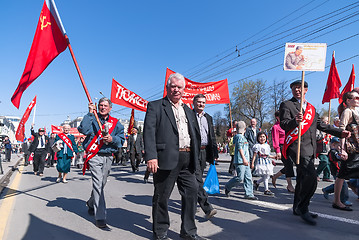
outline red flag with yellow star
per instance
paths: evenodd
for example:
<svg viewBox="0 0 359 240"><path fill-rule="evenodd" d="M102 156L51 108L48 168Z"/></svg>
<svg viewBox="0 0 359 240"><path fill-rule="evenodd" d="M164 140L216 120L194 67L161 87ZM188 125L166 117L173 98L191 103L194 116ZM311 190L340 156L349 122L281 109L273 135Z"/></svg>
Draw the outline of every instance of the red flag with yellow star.
<svg viewBox="0 0 359 240"><path fill-rule="evenodd" d="M21 97L23 93L29 86L46 68L57 56L67 48L68 43L65 37L66 33L62 25L61 20L57 11L56 6L53 0L45 0L42 9L29 55L26 63L25 68L17 88L12 96L11 100L15 107L19 108Z"/></svg>

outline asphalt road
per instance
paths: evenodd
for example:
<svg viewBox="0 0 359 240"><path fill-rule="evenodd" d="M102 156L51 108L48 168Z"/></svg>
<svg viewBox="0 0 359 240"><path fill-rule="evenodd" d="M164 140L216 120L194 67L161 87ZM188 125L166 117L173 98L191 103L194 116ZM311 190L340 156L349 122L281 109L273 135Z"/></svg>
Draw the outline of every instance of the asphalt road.
<svg viewBox="0 0 359 240"><path fill-rule="evenodd" d="M140 168L140 172L133 174L130 166L113 166L105 191L110 231L101 230L95 227L93 217L88 215L85 203L89 196L91 189L91 179L88 171L84 177L79 169L72 168L68 178L68 184L56 183L57 172L55 168L46 168L43 177L33 175L31 164L25 167L20 164L19 171L14 171L7 186L0 197L0 239L9 240L59 239L63 240L94 239L152 239L151 203L153 190L152 176L147 184L143 184L144 164ZM231 197L227 198L223 193L224 185L231 177L228 173L228 155L220 155L221 162L216 166L220 183L221 193L210 197L210 201L218 211L217 215L208 221L204 218L204 214L199 208L196 218L199 235L211 239L288 239L292 240L321 239L331 240L358 239L359 231L359 202L354 194L350 190L350 200L353 204L353 212L342 212L331 207L332 195L328 201L321 195L321 188L331 183L319 182L318 189L311 202L310 210L319 214L317 226L310 226L304 223L299 217L292 215L291 206L293 195L287 191L284 178L277 180L277 190L270 184L271 189L276 195L272 197L263 195L263 185L254 193L260 200L254 201L244 199L243 186L233 189ZM181 203L177 188L175 186L169 205L171 223L169 234L170 239L179 239ZM277 166L274 170L279 170L281 166Z"/></svg>

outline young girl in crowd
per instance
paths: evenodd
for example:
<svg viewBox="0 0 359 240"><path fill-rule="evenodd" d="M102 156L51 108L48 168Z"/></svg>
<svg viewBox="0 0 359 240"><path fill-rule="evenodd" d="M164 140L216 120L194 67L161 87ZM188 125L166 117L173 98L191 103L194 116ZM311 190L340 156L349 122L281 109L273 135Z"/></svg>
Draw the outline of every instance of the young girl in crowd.
<svg viewBox="0 0 359 240"><path fill-rule="evenodd" d="M258 181L254 180L253 185L255 190L258 190L259 186L259 185L262 181L264 184L265 191L264 192L265 195L275 195L269 190L268 185L268 183L271 175L273 175L273 167L272 160L268 159L271 151L269 144L267 142L267 137L265 133L261 132L259 132L257 136L257 141L258 143L253 146L253 151L254 153L251 166L252 170L254 167L254 163L257 156L258 156L255 167L255 174L261 177Z"/></svg>

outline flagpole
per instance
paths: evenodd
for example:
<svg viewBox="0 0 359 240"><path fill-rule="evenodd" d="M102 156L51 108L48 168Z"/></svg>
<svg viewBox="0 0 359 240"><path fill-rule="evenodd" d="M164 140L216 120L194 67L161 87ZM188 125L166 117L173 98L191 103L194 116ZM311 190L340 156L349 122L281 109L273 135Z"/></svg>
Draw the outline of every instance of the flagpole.
<svg viewBox="0 0 359 240"><path fill-rule="evenodd" d="M69 39L67 35L65 35L66 41L67 39L69 49L73 60L78 73L82 84L89 102L89 103L93 103L89 93L87 87L85 83L81 72L76 59L70 43ZM102 125L97 114L97 109L95 109L94 112L93 112L98 123L99 127L101 130L102 132Z"/></svg>
<svg viewBox="0 0 359 240"><path fill-rule="evenodd" d="M33 118L32 125L34 125L36 112L36 108L37 104L36 103L34 107L34 111Z"/></svg>
<svg viewBox="0 0 359 240"><path fill-rule="evenodd" d="M331 99L329 100L329 104L328 117L328 124L330 124L331 108Z"/></svg>
<svg viewBox="0 0 359 240"><path fill-rule="evenodd" d="M231 103L229 100L229 108L230 120L230 124L232 130L233 128L232 120L231 107Z"/></svg>
<svg viewBox="0 0 359 240"><path fill-rule="evenodd" d="M301 138L301 133L302 127L301 129L302 122L301 120L298 125L298 144L297 153L296 164L299 165L300 161L300 156ZM300 112L302 113L303 106L304 90L304 81L305 73L306 72L302 71L301 87L301 91L300 108Z"/></svg>
<svg viewBox="0 0 359 240"><path fill-rule="evenodd" d="M330 124L330 120L331 110L331 99L329 99L329 103L328 118L328 124ZM332 56L334 59L335 55L335 51L333 51Z"/></svg>

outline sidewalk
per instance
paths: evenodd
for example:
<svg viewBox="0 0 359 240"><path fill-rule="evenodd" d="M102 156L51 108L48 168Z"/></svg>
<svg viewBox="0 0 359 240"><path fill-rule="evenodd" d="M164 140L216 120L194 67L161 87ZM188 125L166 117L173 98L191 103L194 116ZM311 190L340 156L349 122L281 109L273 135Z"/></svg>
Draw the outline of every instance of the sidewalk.
<svg viewBox="0 0 359 240"><path fill-rule="evenodd" d="M5 160L5 155L3 154L1 154L1 158L0 158L3 171L2 175L1 172L1 168L0 171L0 194L4 186L3 185L4 181L10 176L13 171L13 169L16 169L18 165L23 158L23 154L12 154L11 157L11 161L9 162L3 162L4 158Z"/></svg>

